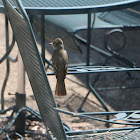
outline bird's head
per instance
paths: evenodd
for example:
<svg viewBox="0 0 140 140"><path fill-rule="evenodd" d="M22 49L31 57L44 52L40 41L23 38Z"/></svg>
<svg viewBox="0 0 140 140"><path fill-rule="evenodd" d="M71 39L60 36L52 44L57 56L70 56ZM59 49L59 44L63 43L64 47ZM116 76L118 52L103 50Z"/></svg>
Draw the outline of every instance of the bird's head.
<svg viewBox="0 0 140 140"><path fill-rule="evenodd" d="M57 38L51 43L48 44L51 45L53 47L55 47L53 48L57 50L64 49L64 47L62 39L58 38Z"/></svg>

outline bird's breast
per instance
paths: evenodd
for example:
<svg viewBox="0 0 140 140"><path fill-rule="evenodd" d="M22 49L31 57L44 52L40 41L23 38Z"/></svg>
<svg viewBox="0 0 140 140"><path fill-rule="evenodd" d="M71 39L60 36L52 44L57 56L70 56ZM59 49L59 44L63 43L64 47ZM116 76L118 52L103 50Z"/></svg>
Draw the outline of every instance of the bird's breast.
<svg viewBox="0 0 140 140"><path fill-rule="evenodd" d="M54 51L52 58L52 61L55 66L57 69L57 70L61 69L60 70L64 69L67 64L68 60L67 61L67 57L63 51Z"/></svg>

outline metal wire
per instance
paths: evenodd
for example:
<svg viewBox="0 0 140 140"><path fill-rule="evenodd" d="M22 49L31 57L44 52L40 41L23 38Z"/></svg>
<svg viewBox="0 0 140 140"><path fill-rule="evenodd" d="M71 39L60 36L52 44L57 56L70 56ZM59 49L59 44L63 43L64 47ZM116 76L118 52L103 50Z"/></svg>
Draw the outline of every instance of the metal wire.
<svg viewBox="0 0 140 140"><path fill-rule="evenodd" d="M27 106L28 107L24 107L19 110L18 109L18 113L17 111L14 117L15 110L15 106L12 107L7 109L8 110L3 110L2 113L4 113L12 109L13 109L11 114L8 118L7 116L8 119L5 124L0 131L0 136L4 131L5 133L6 138L10 140L10 137L9 136L11 132L15 133L15 135L16 135L22 140L23 140L23 136L16 132L12 131L10 131L11 128L14 124L17 118L20 114L21 112L25 111L31 113L31 115L32 115L40 119L41 121L42 119L40 115L40 113L33 109ZM43 136L48 137L48 135L34 132L30 131L25 131L25 133L30 134L39 135Z"/></svg>
<svg viewBox="0 0 140 140"><path fill-rule="evenodd" d="M134 122L131 122L132 120L130 119L128 119L127 118L129 118L129 116L131 116L133 113L132 111L132 114L131 114L127 116L126 119L125 119L125 118L121 118L120 120L122 120L126 121L124 120L129 121L130 121L130 124L129 122L128 123L126 122L127 123L120 122L116 122L111 120L107 120L94 117L88 115L88 112L87 114L81 113L75 113L67 111L61 109L55 108L57 111L65 114L70 115L74 117L83 117L91 119L98 121L109 123L115 124L126 125L136 125L140 126L140 123L139 122L137 123L136 124L134 120ZM104 115L109 115L110 111L109 113L105 113ZM140 111L135 111L133 112L135 113L140 112ZM135 119L137 120L135 121L140 121L139 120Z"/></svg>
<svg viewBox="0 0 140 140"><path fill-rule="evenodd" d="M5 124L0 132L0 136L5 130L6 132L6 127L7 127L9 122L11 121L14 114L15 110L13 110L10 116Z"/></svg>
<svg viewBox="0 0 140 140"><path fill-rule="evenodd" d="M16 132L15 131L15 135L16 135L22 140L23 140L23 136Z"/></svg>
<svg viewBox="0 0 140 140"><path fill-rule="evenodd" d="M134 68L120 67L106 66L81 66L77 67L74 67L68 68L68 73L66 74L84 74L88 73L86 74L93 73L99 73L114 72L121 72L134 71L138 71L139 73L140 69L140 68ZM47 75L54 75L54 73L52 72L47 72Z"/></svg>

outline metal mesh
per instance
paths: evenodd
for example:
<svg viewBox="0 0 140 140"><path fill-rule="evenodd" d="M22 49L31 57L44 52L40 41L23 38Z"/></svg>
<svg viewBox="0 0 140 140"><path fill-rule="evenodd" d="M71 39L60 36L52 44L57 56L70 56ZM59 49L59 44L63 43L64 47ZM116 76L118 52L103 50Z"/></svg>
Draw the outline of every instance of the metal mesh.
<svg viewBox="0 0 140 140"><path fill-rule="evenodd" d="M140 134L140 130L139 129L137 130L131 131L131 130L119 132L107 132L103 134L97 135L93 137L94 139L98 138L96 139L100 138L101 139L102 138L110 140L112 139L116 140L117 139L125 140L123 139L137 140L139 139Z"/></svg>
<svg viewBox="0 0 140 140"><path fill-rule="evenodd" d="M84 6L82 7L91 6L100 6L121 4L133 2L139 1L137 0L22 0L23 6L28 7L62 7L60 8L65 7L75 7ZM13 0L10 0L11 3L13 3ZM2 5L2 3L0 0L0 5Z"/></svg>
<svg viewBox="0 0 140 140"><path fill-rule="evenodd" d="M140 138L140 129L135 129L137 130L132 131L134 130L121 131L117 132L116 130L116 132L112 132L108 131L105 133L93 134L89 135L79 136L69 137L68 140L80 140L78 139L83 140L139 140Z"/></svg>
<svg viewBox="0 0 140 140"><path fill-rule="evenodd" d="M56 104L52 93L50 87L40 55L36 45L35 39L28 19L26 16L26 13L24 13L24 10L19 7L18 6L18 10L22 11L22 13L18 14L18 12L14 10L7 0L3 0L6 10L7 15L10 21L15 37L25 66L26 71L30 81L35 97L45 126L49 128L58 140L66 139L66 138L62 123L58 113L54 110L54 107L56 107Z"/></svg>
<svg viewBox="0 0 140 140"><path fill-rule="evenodd" d="M110 4L126 1L126 2L131 0L48 0L44 1L40 0L34 0L35 6L38 7L42 7L42 6L46 7L50 6L51 7L71 7L80 6L84 6L99 5ZM30 4L31 2L32 4L33 0L29 0L25 2L24 1L26 0L23 0L23 3L26 3L23 5L28 7Z"/></svg>

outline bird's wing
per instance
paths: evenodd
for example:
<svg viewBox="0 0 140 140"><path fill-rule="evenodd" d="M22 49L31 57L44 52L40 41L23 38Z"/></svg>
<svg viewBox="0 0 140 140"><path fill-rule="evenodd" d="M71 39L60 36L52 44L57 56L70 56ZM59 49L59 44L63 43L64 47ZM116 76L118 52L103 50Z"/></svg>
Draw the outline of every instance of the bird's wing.
<svg viewBox="0 0 140 140"><path fill-rule="evenodd" d="M59 74L57 73L62 74L63 74L64 78L65 77L67 72L68 66L68 55L66 51L64 50L62 50L58 52L55 51L53 54L52 58L52 62L54 70L55 75L57 76Z"/></svg>
<svg viewBox="0 0 140 140"><path fill-rule="evenodd" d="M58 68L57 67L57 63L55 62L56 60L55 55L56 57L55 51L52 56L52 63L54 74L57 75Z"/></svg>
<svg viewBox="0 0 140 140"><path fill-rule="evenodd" d="M64 50L64 54L65 58L64 57L65 61L65 67L64 71L67 72L68 68L68 55L66 50Z"/></svg>
<svg viewBox="0 0 140 140"><path fill-rule="evenodd" d="M55 63L52 62L54 74L57 75L57 70L58 72L57 65L56 67Z"/></svg>

